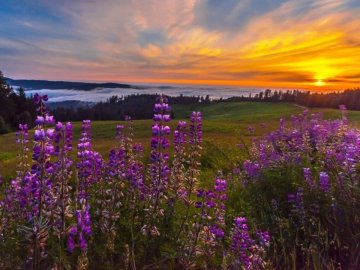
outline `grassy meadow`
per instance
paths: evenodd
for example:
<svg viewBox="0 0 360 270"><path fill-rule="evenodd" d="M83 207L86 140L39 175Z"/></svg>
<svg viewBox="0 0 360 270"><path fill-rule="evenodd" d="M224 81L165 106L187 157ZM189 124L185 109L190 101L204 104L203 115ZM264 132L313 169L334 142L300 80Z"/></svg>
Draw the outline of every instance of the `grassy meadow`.
<svg viewBox="0 0 360 270"><path fill-rule="evenodd" d="M356 269L360 263L359 232L359 217L356 211L359 207L359 129L354 129L360 121L360 112L312 108L307 116L301 113L307 108L289 103L242 102L188 105L177 105L172 108L175 118L170 124L171 132L162 123L168 105L161 101L155 105L155 120L134 120L133 125L133 143L121 129L116 140L116 127L123 121L94 121L90 132L88 121L73 123L73 151L69 153L67 143L62 144L63 150L54 164L47 161L56 159L47 154L53 144L40 140L44 125L35 127L35 147L28 152L35 157L29 173L22 169L17 156L21 149L15 141L15 132L0 136L0 170L5 184L1 186L3 204L0 228L7 237L0 245L0 250L8 250L0 260L0 268L5 270L17 265L27 270L32 262L32 269L49 269L53 263L59 269L108 269L221 269L296 269ZM186 128L180 125L175 136L170 135L170 144L165 134L173 134L179 119L192 124ZM31 243L32 261L26 260L25 246L18 243ZM143 157L133 145L138 142L144 146ZM62 127L63 142L72 136ZM58 147L61 140L46 134ZM49 253L48 258L37 255L41 249ZM89 145L103 156L105 161L96 153L87 150ZM48 220L55 220L53 227L47 227ZM61 219L62 226L59 230L55 221ZM43 149L43 159L39 159L39 149ZM341 120L344 113L350 122ZM258 142L251 145L253 138L259 138ZM280 118L291 121L279 123ZM74 163L68 158L67 153L73 157ZM324 118L318 117L314 113L321 113ZM202 111L202 117L198 114L192 111ZM189 140L182 140L186 133ZM45 132L57 132L50 128ZM32 140L34 131L29 131ZM81 134L82 124L85 131Z"/></svg>
<svg viewBox="0 0 360 270"><path fill-rule="evenodd" d="M192 111L198 110L203 113L203 123L204 139L202 157L202 172L201 179L204 180L208 178L212 179L217 170L231 169L236 161L238 153L236 145L243 142L249 143L253 136L260 136L276 128L280 118L288 119L291 115L295 115L303 111L302 107L290 103L240 102L231 102L206 105L176 105L172 107L176 119L171 121L170 126L174 128L178 120L186 120ZM114 144L115 128L122 121L94 121L92 124L92 137L94 149L106 157L108 152ZM15 141L15 133L10 133L5 135L0 136L0 170L5 178L11 177L15 175L14 167L16 163L16 156L18 152L18 147ZM141 142L145 148L145 157L149 152L149 142L151 135L151 126L152 120L136 120L133 125L134 129L134 138L136 142ZM333 119L340 117L340 111L332 109L311 109L310 112L322 112L325 118ZM348 111L348 119L355 124L360 122L360 112L354 111ZM78 139L81 127L81 122L74 122L74 137L75 141ZM247 128L251 126L254 130L254 133L250 133Z"/></svg>

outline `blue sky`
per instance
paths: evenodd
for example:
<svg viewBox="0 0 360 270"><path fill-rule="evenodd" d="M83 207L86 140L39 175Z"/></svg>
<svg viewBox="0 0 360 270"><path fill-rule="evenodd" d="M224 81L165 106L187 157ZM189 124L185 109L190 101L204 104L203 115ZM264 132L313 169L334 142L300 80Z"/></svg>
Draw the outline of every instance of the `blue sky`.
<svg viewBox="0 0 360 270"><path fill-rule="evenodd" d="M277 0L141 0L86 0L71 1L19 0L1 0L0 19L0 68L6 76L17 78L139 82L165 82L265 86L294 86L338 88L342 86L355 86L359 84L359 73L357 68L360 61L359 15L360 1L346 0L293 0L289 1Z"/></svg>

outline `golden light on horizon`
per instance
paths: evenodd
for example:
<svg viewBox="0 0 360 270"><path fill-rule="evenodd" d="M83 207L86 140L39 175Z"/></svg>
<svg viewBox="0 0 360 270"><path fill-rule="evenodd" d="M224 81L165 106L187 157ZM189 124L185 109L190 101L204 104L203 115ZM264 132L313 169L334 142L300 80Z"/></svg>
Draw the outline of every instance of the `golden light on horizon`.
<svg viewBox="0 0 360 270"><path fill-rule="evenodd" d="M323 84L325 84L323 80L317 80L315 83L315 85L320 87L323 86L325 85Z"/></svg>
<svg viewBox="0 0 360 270"><path fill-rule="evenodd" d="M8 76L32 79L106 81L133 83L160 83L243 86L269 88L298 88L318 91L347 89L360 87L360 79L359 72L360 58L359 16L360 4L354 5L353 1L342 1L330 0L314 1L302 0L296 1L286 0L255 16L247 16L250 10L259 8L257 1L214 1L178 0L164 1L168 4L154 5L159 0L151 0L140 4L136 0L120 6L115 0L105 5L100 1L83 1L73 4L81 15L69 18L70 27L78 27L79 39L67 34L67 26L57 40L53 38L51 28L24 26L22 17L12 23L7 37L0 36L0 50L10 54L0 54L0 63L7 65L4 71ZM61 34L61 22L53 25ZM18 29L18 39L14 38L12 29ZM30 34L22 35L26 31L38 31L37 35ZM95 10L97 15L102 20L93 20ZM263 1L265 5L277 1ZM158 6L160 10L154 10L152 6ZM54 10L59 12L54 1ZM65 19L69 14L63 13Z"/></svg>

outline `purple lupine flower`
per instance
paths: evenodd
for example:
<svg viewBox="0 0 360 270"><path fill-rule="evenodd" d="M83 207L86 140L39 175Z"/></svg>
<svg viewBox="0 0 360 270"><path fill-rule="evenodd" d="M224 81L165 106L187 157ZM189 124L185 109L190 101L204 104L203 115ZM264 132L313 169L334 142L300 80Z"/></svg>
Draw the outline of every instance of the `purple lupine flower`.
<svg viewBox="0 0 360 270"><path fill-rule="evenodd" d="M195 191L197 187L198 177L200 173L200 163L199 161L201 156L202 142L202 116L201 112L192 112L190 117L189 136L188 142L190 146L188 157L188 162L189 166L188 171L188 176L185 181L184 186L188 195L188 199L190 199L191 194Z"/></svg>
<svg viewBox="0 0 360 270"><path fill-rule="evenodd" d="M202 197L205 191L203 190L205 189L198 189L196 193L197 198L198 197Z"/></svg>
<svg viewBox="0 0 360 270"><path fill-rule="evenodd" d="M190 259L193 254L196 256L202 255L206 258L215 254L225 236L225 202L226 198L225 194L227 185L226 180L216 177L213 189L208 190L200 189L196 190L197 201L192 205L197 209L194 222L192 226L192 230L187 235L187 245L188 255Z"/></svg>
<svg viewBox="0 0 360 270"><path fill-rule="evenodd" d="M35 120L35 125L43 125L45 122L45 118L42 116L37 116L37 118Z"/></svg>
<svg viewBox="0 0 360 270"><path fill-rule="evenodd" d="M62 130L63 126L64 125L60 122L57 122L55 125L55 130L59 132L60 131Z"/></svg>
<svg viewBox="0 0 360 270"><path fill-rule="evenodd" d="M311 169L309 168L303 168L303 172L305 179L306 182L309 188L313 189L315 186L315 184L312 178L312 176Z"/></svg>
<svg viewBox="0 0 360 270"><path fill-rule="evenodd" d="M40 130L35 130L34 133L34 140L37 141L44 141L46 137L46 133L45 133L44 129L38 129Z"/></svg>
<svg viewBox="0 0 360 270"><path fill-rule="evenodd" d="M68 232L67 245L67 250L70 254L75 249L76 245L74 238L75 238L78 232L78 230L76 226L71 226Z"/></svg>
<svg viewBox="0 0 360 270"><path fill-rule="evenodd" d="M201 208L202 206L202 202L195 202L195 207L197 208Z"/></svg>
<svg viewBox="0 0 360 270"><path fill-rule="evenodd" d="M77 227L73 226L69 229L69 235L74 236L76 236L77 232L78 232Z"/></svg>
<svg viewBox="0 0 360 270"><path fill-rule="evenodd" d="M234 267L243 267L247 269L251 266L251 248L254 243L253 239L250 237L249 230L247 224L247 219L244 217L236 217L234 220L234 226L231 232L231 239L230 250L233 255L233 261L232 263Z"/></svg>
<svg viewBox="0 0 360 270"><path fill-rule="evenodd" d="M187 123L184 121L179 121L175 131L174 132L174 145L177 146L183 146L186 142L186 129Z"/></svg>
<svg viewBox="0 0 360 270"><path fill-rule="evenodd" d="M154 110L156 117L154 117L154 123L152 127L151 149L151 158L152 184L153 192L163 192L167 185L169 174L169 168L167 163L168 159L168 155L161 150L170 147L168 138L166 137L170 132L170 127L164 124L163 119L164 116L168 117L169 107L164 97L160 97L159 103L155 104Z"/></svg>
<svg viewBox="0 0 360 270"><path fill-rule="evenodd" d="M260 170L260 166L257 162L253 162L249 160L245 160L243 164L243 168L247 174L250 178L253 178L259 175Z"/></svg>
<svg viewBox="0 0 360 270"><path fill-rule="evenodd" d="M46 114L45 117L45 124L49 125L53 125L55 124L55 120L53 116L48 114Z"/></svg>
<svg viewBox="0 0 360 270"><path fill-rule="evenodd" d="M260 246L265 247L269 247L270 245L270 235L268 231L258 231L257 234L257 238L258 236Z"/></svg>
<svg viewBox="0 0 360 270"><path fill-rule="evenodd" d="M225 234L224 230L221 228L219 228L216 224L214 225L210 228L210 232L214 234L216 238L224 238Z"/></svg>
<svg viewBox="0 0 360 270"><path fill-rule="evenodd" d="M175 202L179 197L183 201L187 203L189 202L188 197L188 192L185 187L186 185L186 171L184 167L184 163L186 159L186 131L187 123L184 121L179 121L175 130L174 131L174 155L171 174L171 178L172 180L170 184L170 188L175 198L171 198L172 202L172 208L175 204Z"/></svg>
<svg viewBox="0 0 360 270"><path fill-rule="evenodd" d="M204 219L212 221L202 225L210 228L210 232L214 234L216 238L221 238L224 236L225 222L225 202L227 198L226 193L227 185L227 181L220 178L216 178L215 181L213 190L208 190L206 191L202 189L197 189L197 197L203 200L195 202L195 208L202 208L201 216L206 218Z"/></svg>
<svg viewBox="0 0 360 270"><path fill-rule="evenodd" d="M127 150L126 149L127 145L126 144L126 137L124 133L125 131L125 126L123 125L117 125L116 128L116 134L117 146L116 148L111 150L109 156L109 174L112 176L119 176L120 178L124 178L126 169L125 167L126 165L126 158L127 160L126 154Z"/></svg>
<svg viewBox="0 0 360 270"><path fill-rule="evenodd" d="M226 190L227 192L227 182L225 179L217 178L215 180L214 187L214 191L211 195L212 199L216 202L216 206L215 210L213 214L213 224L211 227L211 229L217 238L223 238L225 233L225 202L227 199Z"/></svg>
<svg viewBox="0 0 360 270"><path fill-rule="evenodd" d="M72 151L72 140L73 136L72 129L73 127L71 123L69 121L67 124L66 122L65 129L65 150L68 151Z"/></svg>
<svg viewBox="0 0 360 270"><path fill-rule="evenodd" d="M54 133L54 128L48 128L48 125L53 125L55 121L46 121L47 117L53 119L46 110L43 101L47 101L47 97L38 95L34 95L34 100L37 105L37 110L39 114L36 120L36 125L34 133L33 157L34 163L31 168L33 176L30 178L32 182L30 183L32 195L31 194L32 199L28 200L34 205L28 207L33 208L33 214L35 215L42 216L41 211L47 209L49 211L52 207L52 187L53 185L51 175L53 172L53 164L50 159L54 154L55 150L53 143Z"/></svg>
<svg viewBox="0 0 360 270"><path fill-rule="evenodd" d="M19 124L18 129L18 131L16 133L16 142L19 143L25 144L29 142L29 141L28 124Z"/></svg>
<svg viewBox="0 0 360 270"><path fill-rule="evenodd" d="M53 139L55 134L55 130L50 128L46 130L46 134L49 139L52 140Z"/></svg>
<svg viewBox="0 0 360 270"><path fill-rule="evenodd" d="M304 222L306 213L304 203L304 195L303 190L302 188L298 188L296 192L297 193L290 193L286 196L288 196L288 201L292 206L293 207L291 211L294 216L296 216L299 218L300 222Z"/></svg>
<svg viewBox="0 0 360 270"><path fill-rule="evenodd" d="M35 93L34 98L33 96L34 102L37 106L41 100L41 96L37 93Z"/></svg>
<svg viewBox="0 0 360 270"><path fill-rule="evenodd" d="M234 225L231 232L231 243L230 247L231 259L231 266L237 269L239 268L248 269L261 269L264 264L264 260L261 256L265 249L269 247L270 243L270 234L266 231L258 231L256 235L258 239L256 242L250 235L250 232L247 223L247 219L244 217L237 217L234 221Z"/></svg>
<svg viewBox="0 0 360 270"><path fill-rule="evenodd" d="M19 162L17 168L17 177L10 182L10 185L4 193L4 209L7 211L6 216L10 217L15 224L25 224L31 221L31 233L25 236L31 241L33 236L41 231L45 236L49 231L48 225L53 203L52 193L53 183L53 166L52 157L54 153L53 138L53 130L45 120L46 115L49 115L43 103L48 98L35 94L34 99L38 116L35 122L36 125L34 133L33 160L31 166L27 160L29 149L28 145L29 139L28 129L27 125L19 124L19 130L16 135L16 140L21 146L21 153L19 156ZM46 245L47 237L43 237L41 240L42 247L38 247L38 242L32 251L35 255L37 252L45 254L44 246Z"/></svg>
<svg viewBox="0 0 360 270"><path fill-rule="evenodd" d="M50 218L52 223L55 235L59 238L63 240L65 236L64 230L67 227L68 221L65 217L72 214L73 210L71 206L71 187L69 182L73 168L73 161L70 155L70 151L72 150L72 127L71 123L64 124L58 121L53 129L50 136L53 140L54 146L53 152L56 157L56 160L51 168L52 174L54 178L51 194L52 208L52 214ZM70 245L67 250L71 250L71 243L73 239L68 239ZM70 230L70 234L74 235Z"/></svg>
<svg viewBox="0 0 360 270"><path fill-rule="evenodd" d="M202 116L201 112L192 112L191 116L190 117L191 124L190 125L190 136L189 143L192 144L201 144L202 142Z"/></svg>
<svg viewBox="0 0 360 270"><path fill-rule="evenodd" d="M29 162L27 158L28 157L29 147L28 145L29 141L29 136L28 127L25 123L24 125L20 124L19 123L19 128L17 132L16 133L16 142L21 145L20 146L20 151L18 166L18 179L19 181L23 181L22 179L24 178L29 167Z"/></svg>
<svg viewBox="0 0 360 270"><path fill-rule="evenodd" d="M320 172L319 179L319 185L320 189L326 193L330 191L331 187L328 174L325 172Z"/></svg>
<svg viewBox="0 0 360 270"><path fill-rule="evenodd" d="M170 170L168 162L170 156L164 151L169 148L170 144L168 137L170 133L170 127L166 125L170 118L169 112L170 110L166 97L160 96L157 101L154 107L154 115L152 129L152 135L150 143L151 147L150 158L150 181L147 194L148 198L148 202L150 210L147 217L150 223L143 226L142 231L145 235L149 235L156 236L160 234L156 224L160 221L160 217L163 216L163 212L162 203L167 199L166 195L169 187L170 174Z"/></svg>
<svg viewBox="0 0 360 270"><path fill-rule="evenodd" d="M91 236L92 232L91 228L91 224L89 208L90 208L89 205L87 205L83 213L83 221L81 229L82 229L83 233L87 236Z"/></svg>
<svg viewBox="0 0 360 270"><path fill-rule="evenodd" d="M82 232L80 232L79 237L79 246L82 251L86 251L87 249L87 243L85 238L84 237Z"/></svg>
<svg viewBox="0 0 360 270"><path fill-rule="evenodd" d="M87 250L88 244L87 245L88 240L91 236L92 232L91 227L90 213L89 212L90 206L86 203L85 199L82 199L82 202L81 209L75 211L76 221L77 223L68 230L67 247L68 252L72 252L77 245L79 247L81 251L85 252ZM74 239L78 239L78 244L76 244L76 240Z"/></svg>
<svg viewBox="0 0 360 270"><path fill-rule="evenodd" d="M82 124L82 131L80 139L78 145L78 151L77 156L79 160L76 166L79 180L79 199L88 197L88 190L92 184L100 180L102 172L103 166L103 160L100 154L92 150L91 139L91 120L84 120Z"/></svg>
<svg viewBox="0 0 360 270"><path fill-rule="evenodd" d="M226 190L227 186L227 184L226 180L220 179L216 179L215 182L214 190L218 192L222 192Z"/></svg>
<svg viewBox="0 0 360 270"><path fill-rule="evenodd" d="M74 239L72 235L69 235L67 239L67 250L69 253L73 252L73 249L74 251L76 245Z"/></svg>

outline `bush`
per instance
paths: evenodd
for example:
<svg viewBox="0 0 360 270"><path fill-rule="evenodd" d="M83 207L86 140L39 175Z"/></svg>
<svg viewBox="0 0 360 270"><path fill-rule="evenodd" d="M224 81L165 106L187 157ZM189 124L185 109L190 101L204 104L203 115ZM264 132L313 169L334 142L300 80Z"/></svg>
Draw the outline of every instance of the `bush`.
<svg viewBox="0 0 360 270"><path fill-rule="evenodd" d="M238 170L237 181L241 182L238 192L242 195L230 199L230 203L238 204L255 223L269 229L272 239L271 260L275 268L286 269L294 267L301 269L357 269L360 262L359 247L360 226L359 215L356 210L359 206L360 191L359 187L360 171L360 132L347 124L344 106L341 120L324 120L318 115L309 116L307 111L296 117L292 117L291 124L287 126L281 120L279 129L254 142L249 150L251 154ZM242 202L233 202L240 199Z"/></svg>
<svg viewBox="0 0 360 270"><path fill-rule="evenodd" d="M116 126L116 146L110 151L108 160L104 160L100 154L93 150L91 142L91 121L84 119L80 139L77 145L77 160L71 159L72 145L72 123L56 123L53 116L44 110L43 102L48 100L46 96L35 95L34 99L40 115L36 118L31 162L28 124L20 125L16 135L20 148L20 152L16 178L2 186L1 221L0 268L55 269L89 268L96 269L212 268L227 267L235 269L240 267L261 269L267 265L266 254L269 244L269 234L265 231L252 231L245 217L239 217L228 211L225 205L228 191L227 182L221 175L216 177L212 189L200 188L198 181L201 154L202 134L202 117L200 112L193 112L190 117L190 124L180 120L173 134L173 154L170 160L170 129L167 124L170 120L170 108L165 97L160 97L155 105L152 132L150 160L146 165L142 158L142 146L134 142L131 119L127 118L127 124Z"/></svg>
<svg viewBox="0 0 360 270"><path fill-rule="evenodd" d="M360 262L360 218L357 210L360 206L360 132L347 123L346 112L342 106L342 119L329 121L317 115L309 116L307 111L291 119L290 124L280 120L279 128L242 149L240 166L228 175L218 174L209 189L199 185L202 137L202 115L198 112L192 112L189 123L180 120L171 138L169 106L165 97L159 97L154 107L150 159L147 163L143 160L142 146L134 141L131 118L116 127L114 147L106 160L93 149L91 141L91 121L84 119L77 149L77 159L72 159L72 124L55 122L54 117L44 110L43 102L48 97L35 95L39 115L36 119L31 156L28 125L20 125L15 138L20 147L17 177L1 184L0 223L0 268L54 269L137 269L305 269L357 269Z"/></svg>

